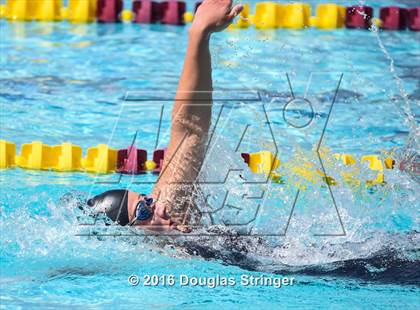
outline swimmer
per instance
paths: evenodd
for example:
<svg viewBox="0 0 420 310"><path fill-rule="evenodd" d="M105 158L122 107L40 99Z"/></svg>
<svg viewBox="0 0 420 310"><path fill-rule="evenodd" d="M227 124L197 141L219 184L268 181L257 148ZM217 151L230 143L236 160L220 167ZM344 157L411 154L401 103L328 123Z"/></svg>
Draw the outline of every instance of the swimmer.
<svg viewBox="0 0 420 310"><path fill-rule="evenodd" d="M97 212L105 213L112 220L121 226L129 225L157 231L178 230L184 232L191 232L190 224L192 220L200 217L200 213L195 204L198 188L195 183L204 159L204 150L211 121L212 101L212 91L211 58L209 46L210 36L214 33L224 30L242 10L242 5L232 6L232 0L205 0L198 9L189 32L189 40L182 72L179 82L172 113L170 139L162 169L157 182L150 195L140 194L126 190L111 190L89 199L87 204Z"/></svg>

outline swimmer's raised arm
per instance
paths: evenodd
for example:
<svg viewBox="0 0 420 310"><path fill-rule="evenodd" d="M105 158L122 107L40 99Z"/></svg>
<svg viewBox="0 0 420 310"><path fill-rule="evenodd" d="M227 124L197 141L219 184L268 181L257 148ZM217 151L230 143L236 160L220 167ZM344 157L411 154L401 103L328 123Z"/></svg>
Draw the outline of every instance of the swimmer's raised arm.
<svg viewBox="0 0 420 310"><path fill-rule="evenodd" d="M171 229L177 229L185 232L189 231L188 224L194 210L195 182L204 159L204 151L211 118L212 93L211 60L209 46L210 35L227 27L234 17L240 13L242 6L238 5L232 8L232 0L205 0L198 9L189 32L189 42L184 64L177 91L173 110L170 140L161 174L150 196L141 195L127 190L114 190L103 193L88 200L87 204L95 213L104 213L113 221L121 225L133 225L159 231Z"/></svg>
<svg viewBox="0 0 420 310"><path fill-rule="evenodd" d="M242 5L232 6L232 0L205 0L198 9L195 15L193 23L189 31L189 40L183 68L176 95L172 116L172 121L169 145L165 157L165 162L161 174L152 195L167 207L166 208L172 216L178 217L178 222L186 223L185 216L186 210L191 202L191 189L175 185L181 183L191 183L195 182L204 159L204 150L211 119L212 92L211 57L209 47L209 41L212 33L225 29L242 10ZM170 211L181 206L181 210L175 215Z"/></svg>

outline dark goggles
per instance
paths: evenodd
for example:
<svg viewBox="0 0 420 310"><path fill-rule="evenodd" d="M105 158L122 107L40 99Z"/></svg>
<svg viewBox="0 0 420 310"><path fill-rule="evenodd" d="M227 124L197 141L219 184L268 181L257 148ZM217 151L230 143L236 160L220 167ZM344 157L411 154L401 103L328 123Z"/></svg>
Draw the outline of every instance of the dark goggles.
<svg viewBox="0 0 420 310"><path fill-rule="evenodd" d="M147 220L151 218L153 214L153 198L150 198L143 196L143 199L142 199L137 203L135 211L135 216L133 220L131 221L130 226L132 225L137 221L142 221Z"/></svg>

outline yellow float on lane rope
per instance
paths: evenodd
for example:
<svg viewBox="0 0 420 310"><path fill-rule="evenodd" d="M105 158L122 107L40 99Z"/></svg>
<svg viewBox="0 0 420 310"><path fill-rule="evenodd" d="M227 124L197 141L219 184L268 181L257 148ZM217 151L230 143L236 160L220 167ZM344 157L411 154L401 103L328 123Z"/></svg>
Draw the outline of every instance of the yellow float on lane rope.
<svg viewBox="0 0 420 310"><path fill-rule="evenodd" d="M28 144L22 144L21 149L20 155L16 157L16 163L19 167L27 169L43 170L47 170L51 168L53 164L52 147L43 143L39 141L34 141Z"/></svg>
<svg viewBox="0 0 420 310"><path fill-rule="evenodd" d="M346 11L345 7L340 5L332 4L321 4L317 6L315 21L313 19L311 22L311 26L315 26L320 29L332 29L341 28L344 26Z"/></svg>
<svg viewBox="0 0 420 310"><path fill-rule="evenodd" d="M0 18L4 18L5 16L5 5L0 5Z"/></svg>
<svg viewBox="0 0 420 310"><path fill-rule="evenodd" d="M194 16L192 12L185 12L183 15L184 24L185 23L191 23L193 20Z"/></svg>
<svg viewBox="0 0 420 310"><path fill-rule="evenodd" d="M267 151L263 151L255 153L250 153L249 156L249 164L248 164L250 168L253 173L263 173L269 175L273 170L277 169L280 165L280 161L276 158L274 156L271 152Z"/></svg>
<svg viewBox="0 0 420 310"><path fill-rule="evenodd" d="M14 143L3 140L0 140L0 168L7 168L11 167L15 165L16 147Z"/></svg>
<svg viewBox="0 0 420 310"><path fill-rule="evenodd" d="M117 159L117 150L109 148L109 146L104 144L100 144L95 147L88 148L86 157L82 159L81 163L83 168L88 172L99 173L109 173L115 171L116 167Z"/></svg>
<svg viewBox="0 0 420 310"><path fill-rule="evenodd" d="M81 170L82 149L80 146L74 145L70 143L62 143L61 145L57 145L52 147L53 157L53 163L51 168L56 171L76 171Z"/></svg>
<svg viewBox="0 0 420 310"><path fill-rule="evenodd" d="M356 160L352 155L348 154L335 154L333 155L337 160L341 160L343 164L347 166L350 165L354 165L356 164Z"/></svg>
<svg viewBox="0 0 420 310"><path fill-rule="evenodd" d="M369 164L368 168L371 170L375 171L379 171L379 172L376 179L367 181L367 185L372 185L382 183L384 182L383 165L382 161L381 161L377 155L368 155L362 157L361 160L362 164L364 162L368 162Z"/></svg>
<svg viewBox="0 0 420 310"><path fill-rule="evenodd" d="M61 19L61 13L62 1L60 0L38 0L36 1L31 1L31 2L33 6L31 9L33 13L33 19L39 21L57 21Z"/></svg>
<svg viewBox="0 0 420 310"><path fill-rule="evenodd" d="M262 2L256 4L256 8L255 13L253 18L256 29L274 29L278 27L279 21L280 7L278 3L272 2Z"/></svg>
<svg viewBox="0 0 420 310"><path fill-rule="evenodd" d="M250 16L250 5L248 4L244 4L243 7L243 9L238 18L236 25L239 28L246 28L250 27L251 23Z"/></svg>
<svg viewBox="0 0 420 310"><path fill-rule="evenodd" d="M378 28L380 28L382 24L382 22L380 18L372 18L371 21L372 25L374 25Z"/></svg>
<svg viewBox="0 0 420 310"><path fill-rule="evenodd" d="M11 20L21 20L30 21L34 20L39 21L53 21L60 20L60 12L62 4L62 0L7 0L6 6L4 6L4 11L3 15L7 18Z"/></svg>
<svg viewBox="0 0 420 310"><path fill-rule="evenodd" d="M389 157L384 160L385 168L388 169L394 169L395 161L395 160Z"/></svg>
<svg viewBox="0 0 420 310"><path fill-rule="evenodd" d="M147 171L150 171L154 170L157 166L157 164L152 160L147 160L145 163L145 167Z"/></svg>
<svg viewBox="0 0 420 310"><path fill-rule="evenodd" d="M128 10L123 10L121 14L121 19L123 22L127 22L127 23L132 21L133 17L133 15L132 11Z"/></svg>
<svg viewBox="0 0 420 310"><path fill-rule="evenodd" d="M282 27L289 29L302 29L309 26L310 24L311 8L309 4L303 3L290 3L292 4L287 4L283 6L282 11Z"/></svg>
<svg viewBox="0 0 420 310"><path fill-rule="evenodd" d="M67 20L68 18L68 8L64 7L63 6L60 10L60 16L62 20Z"/></svg>
<svg viewBox="0 0 420 310"><path fill-rule="evenodd" d="M22 21L26 19L27 15L27 8L28 4L27 0L7 0L5 7L5 10L4 15L7 19L11 20Z"/></svg>
<svg viewBox="0 0 420 310"><path fill-rule="evenodd" d="M75 23L82 23L93 22L96 18L96 7L97 3L96 0L69 0L68 5L68 21Z"/></svg>

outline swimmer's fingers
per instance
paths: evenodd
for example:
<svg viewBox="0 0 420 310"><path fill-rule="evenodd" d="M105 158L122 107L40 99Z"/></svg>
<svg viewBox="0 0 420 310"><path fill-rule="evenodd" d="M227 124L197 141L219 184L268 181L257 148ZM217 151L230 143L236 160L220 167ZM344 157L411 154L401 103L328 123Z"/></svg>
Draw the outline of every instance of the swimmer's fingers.
<svg viewBox="0 0 420 310"><path fill-rule="evenodd" d="M242 11L243 9L243 5L241 4L237 4L239 5L235 5L231 10L228 16L229 21L232 22L235 17L239 15Z"/></svg>

